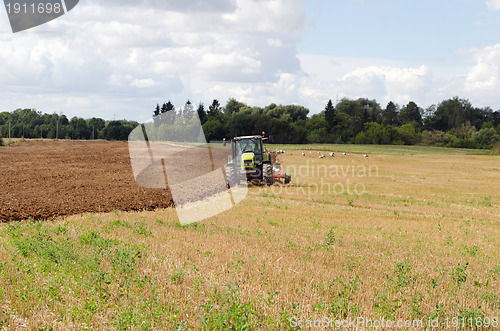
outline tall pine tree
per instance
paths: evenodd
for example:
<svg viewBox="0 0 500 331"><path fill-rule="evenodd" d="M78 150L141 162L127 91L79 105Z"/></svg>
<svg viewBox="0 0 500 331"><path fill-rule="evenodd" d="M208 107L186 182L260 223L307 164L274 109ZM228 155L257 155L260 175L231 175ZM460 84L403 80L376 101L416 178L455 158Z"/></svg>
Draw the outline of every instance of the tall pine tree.
<svg viewBox="0 0 500 331"><path fill-rule="evenodd" d="M325 108L325 119L327 122L327 128L329 132L337 125L337 119L336 110L330 98Z"/></svg>
<svg viewBox="0 0 500 331"><path fill-rule="evenodd" d="M153 114L153 117L156 117L160 115L161 110L159 104L157 104Z"/></svg>
<svg viewBox="0 0 500 331"><path fill-rule="evenodd" d="M385 109L382 113L382 118L383 124L392 125L397 125L399 122L399 118L398 107L391 100L387 105Z"/></svg>
<svg viewBox="0 0 500 331"><path fill-rule="evenodd" d="M202 125L206 123L207 121L207 114L205 110L204 105L201 101L197 109L197 113L199 118Z"/></svg>
<svg viewBox="0 0 500 331"><path fill-rule="evenodd" d="M221 114L221 109L219 101L216 99L214 99L212 103L209 107L208 116L209 119L216 119L220 120Z"/></svg>

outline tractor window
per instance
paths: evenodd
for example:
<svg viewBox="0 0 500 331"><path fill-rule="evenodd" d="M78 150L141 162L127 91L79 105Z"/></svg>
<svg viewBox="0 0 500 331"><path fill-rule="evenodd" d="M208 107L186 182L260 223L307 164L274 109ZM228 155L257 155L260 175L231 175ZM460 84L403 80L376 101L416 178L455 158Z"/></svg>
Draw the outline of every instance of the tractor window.
<svg viewBox="0 0 500 331"><path fill-rule="evenodd" d="M262 154L261 147L261 145L260 140L253 140L254 146L255 146L254 149L254 153L257 154Z"/></svg>
<svg viewBox="0 0 500 331"><path fill-rule="evenodd" d="M240 154L248 152L253 152L256 154L260 154L261 152L261 148L260 141L255 139L245 139L237 141L238 150Z"/></svg>

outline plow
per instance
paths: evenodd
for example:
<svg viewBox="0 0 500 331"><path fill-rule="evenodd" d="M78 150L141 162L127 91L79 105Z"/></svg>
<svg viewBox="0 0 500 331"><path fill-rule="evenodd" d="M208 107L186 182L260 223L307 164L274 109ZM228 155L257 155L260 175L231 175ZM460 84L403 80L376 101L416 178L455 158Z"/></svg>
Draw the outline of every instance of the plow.
<svg viewBox="0 0 500 331"><path fill-rule="evenodd" d="M289 174L282 174L281 171L281 165L279 162L275 161L273 164L273 176L275 183L276 181L285 184L289 184L291 180L291 175Z"/></svg>

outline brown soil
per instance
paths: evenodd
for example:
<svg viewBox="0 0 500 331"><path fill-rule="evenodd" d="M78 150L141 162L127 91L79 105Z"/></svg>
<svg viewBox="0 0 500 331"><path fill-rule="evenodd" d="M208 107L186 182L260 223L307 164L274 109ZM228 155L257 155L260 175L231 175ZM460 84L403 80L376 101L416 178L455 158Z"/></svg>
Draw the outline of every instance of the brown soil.
<svg viewBox="0 0 500 331"><path fill-rule="evenodd" d="M173 206L169 189L143 189L135 183L129 157L128 144L124 142L82 141L50 141L28 141L0 148L0 222L24 220L30 217L37 220L54 218L67 215L96 212L148 210Z"/></svg>

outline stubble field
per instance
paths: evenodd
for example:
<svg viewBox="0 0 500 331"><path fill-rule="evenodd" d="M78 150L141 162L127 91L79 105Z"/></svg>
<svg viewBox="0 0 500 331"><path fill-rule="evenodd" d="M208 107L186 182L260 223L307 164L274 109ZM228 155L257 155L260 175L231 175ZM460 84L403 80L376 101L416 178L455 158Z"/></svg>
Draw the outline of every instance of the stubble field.
<svg viewBox="0 0 500 331"><path fill-rule="evenodd" d="M465 329L494 324L500 313L500 157L488 155L469 155L470 151L416 147L330 146L275 146L287 152L279 157L293 178L290 186L251 187L247 198L231 210L202 222L185 227L180 226L174 209L132 212L114 211L110 213L85 213L44 222L24 221L0 225L0 325L7 328L100 329L293 329L301 324L306 328L316 321L328 322L335 330L335 321L357 320L359 329L371 329L367 321L412 321L417 329L437 319L439 330L458 322ZM327 156L318 160L318 151ZM329 157L328 151L335 151L335 157Z"/></svg>

